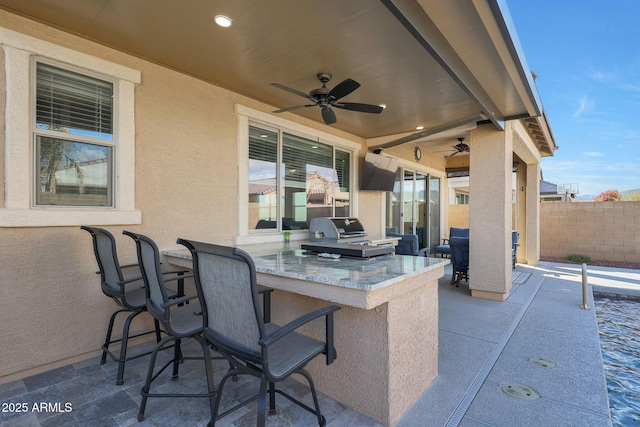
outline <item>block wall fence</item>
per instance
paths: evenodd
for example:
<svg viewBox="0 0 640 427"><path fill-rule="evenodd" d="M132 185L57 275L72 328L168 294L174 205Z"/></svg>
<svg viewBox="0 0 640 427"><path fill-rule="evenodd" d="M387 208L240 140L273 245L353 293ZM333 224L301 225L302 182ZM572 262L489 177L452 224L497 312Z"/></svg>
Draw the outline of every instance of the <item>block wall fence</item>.
<svg viewBox="0 0 640 427"><path fill-rule="evenodd" d="M598 260L632 262L640 262L640 202L633 201L603 202L542 203L540 211L540 228L541 232L540 251L541 257L565 257L570 254L581 254L589 256L593 260Z"/></svg>

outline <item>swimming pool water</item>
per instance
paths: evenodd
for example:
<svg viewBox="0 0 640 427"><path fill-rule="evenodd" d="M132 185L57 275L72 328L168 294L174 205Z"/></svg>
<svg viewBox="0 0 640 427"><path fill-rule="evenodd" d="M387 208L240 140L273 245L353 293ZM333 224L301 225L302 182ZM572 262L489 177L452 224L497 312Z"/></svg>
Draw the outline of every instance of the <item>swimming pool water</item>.
<svg viewBox="0 0 640 427"><path fill-rule="evenodd" d="M640 298L613 295L613 294L594 293L594 297L605 373L607 380L607 384L612 421L614 426L640 426Z"/></svg>

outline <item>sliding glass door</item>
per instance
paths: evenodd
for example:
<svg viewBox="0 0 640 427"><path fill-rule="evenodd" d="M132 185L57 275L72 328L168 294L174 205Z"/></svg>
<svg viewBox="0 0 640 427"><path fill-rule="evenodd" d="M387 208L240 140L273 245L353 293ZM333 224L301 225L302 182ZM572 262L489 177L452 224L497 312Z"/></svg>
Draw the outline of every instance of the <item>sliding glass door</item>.
<svg viewBox="0 0 640 427"><path fill-rule="evenodd" d="M429 208L428 211L429 237L424 240L430 242L430 253L434 253L435 247L439 245L441 232L440 225L440 211L441 207L440 190L441 179L437 177L429 176L429 199L428 204Z"/></svg>
<svg viewBox="0 0 640 427"><path fill-rule="evenodd" d="M394 232L402 234L417 234L420 250L426 247L435 248L438 243L440 236L440 179L411 170L400 168L397 173L394 190L387 193L386 227L388 232Z"/></svg>

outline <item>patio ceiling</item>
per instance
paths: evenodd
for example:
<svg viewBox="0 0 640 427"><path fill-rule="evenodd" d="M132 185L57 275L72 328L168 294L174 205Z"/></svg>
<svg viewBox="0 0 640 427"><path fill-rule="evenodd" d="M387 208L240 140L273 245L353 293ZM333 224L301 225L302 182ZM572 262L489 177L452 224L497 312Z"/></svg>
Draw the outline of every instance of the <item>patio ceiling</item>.
<svg viewBox="0 0 640 427"><path fill-rule="evenodd" d="M540 116L542 112L532 76L524 59L503 0L452 1L448 0L334 0L312 1L288 0L255 1L249 0L191 0L187 2L170 0L0 0L0 7L66 31L184 73L265 103L277 109L306 103L305 99L269 85L275 82L306 92L321 86L315 75L319 72L333 73L329 88L349 77L363 85L343 101L387 105L382 114L376 115L336 109L337 123L331 126L364 138L408 134L420 124L429 130L445 130L469 123L488 120L500 127L503 120ZM320 108L314 107L283 114L297 114L322 123ZM212 20L219 13L234 19L231 28L219 28Z"/></svg>

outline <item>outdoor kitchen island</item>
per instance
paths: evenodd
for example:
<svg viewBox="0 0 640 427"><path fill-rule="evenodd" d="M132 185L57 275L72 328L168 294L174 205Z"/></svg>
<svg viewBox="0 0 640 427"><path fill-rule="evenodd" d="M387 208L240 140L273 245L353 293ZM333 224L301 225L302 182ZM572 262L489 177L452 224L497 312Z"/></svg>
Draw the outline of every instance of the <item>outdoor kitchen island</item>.
<svg viewBox="0 0 640 427"><path fill-rule="evenodd" d="M392 255L386 255L368 258L324 258L297 248L300 244L262 244L238 246L254 258L259 284L275 289L272 298L272 321L281 325L306 313L331 303L341 305L341 310L335 313L335 346L338 357L332 365L326 366L323 358L317 358L307 366L318 390L348 406L377 420L382 424L392 426L408 410L436 378L438 373L438 279L443 276L448 259ZM185 248L162 252L168 263L191 268L191 256ZM301 332L320 339L324 339L324 322L320 321Z"/></svg>

